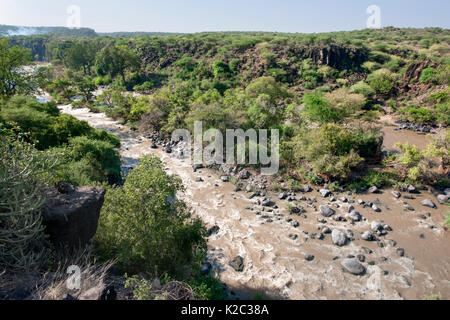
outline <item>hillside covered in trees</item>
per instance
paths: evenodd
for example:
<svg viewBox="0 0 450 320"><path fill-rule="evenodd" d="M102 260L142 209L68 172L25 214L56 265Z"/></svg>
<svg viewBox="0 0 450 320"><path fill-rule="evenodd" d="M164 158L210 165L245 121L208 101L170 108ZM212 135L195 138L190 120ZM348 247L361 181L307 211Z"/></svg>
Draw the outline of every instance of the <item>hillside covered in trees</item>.
<svg viewBox="0 0 450 320"><path fill-rule="evenodd" d="M93 243L93 255L105 264L113 261L121 276L127 273L126 286L133 288L132 296L137 299L159 298L159 294L148 292L154 278L165 279L162 285L180 285L188 296L203 299L226 299L222 285L205 267L208 233L201 219L195 217L186 202L174 197L185 188L178 177L165 173L163 162L153 157L144 157L129 175L122 172L118 138L110 132L96 129L70 115L61 112L58 106L69 105L74 108L86 108L95 113L102 113L143 136L149 136L166 146L172 132L181 128L192 129L195 121L203 121L203 129L279 129L281 137L281 170L259 191L250 186L248 192L281 192L280 199L288 198L287 192L303 192L306 186L349 195L361 194L386 188L394 192L423 188L437 190L440 205L448 206L450 154L450 30L437 28L407 29L388 27L383 29L317 34L294 34L239 32L149 35L140 33L97 34L92 30L82 30L72 33L64 29L39 30L32 36L10 34L0 40L0 100L1 178L0 241L12 241L16 248L0 251L0 268L17 272L32 268L39 272L55 270L58 258L51 255L59 251L47 244L39 214L48 190L62 180L76 188L86 186L105 188L106 194ZM387 140L396 139L395 133L401 130L430 139L422 146L407 142L387 146ZM26 241L1 237L7 228L30 229L30 234L23 235ZM44 92L51 96L51 102L39 103L35 96ZM255 175L259 174L258 165L243 166ZM300 208L289 204L290 215L302 212ZM232 179L238 193L243 185L239 179ZM12 28L2 25L0 34L7 35ZM32 73L25 70L33 61L38 62ZM377 235L384 236L382 228L376 228ZM13 191L17 198L8 198ZM444 224L450 224L448 214Z"/></svg>

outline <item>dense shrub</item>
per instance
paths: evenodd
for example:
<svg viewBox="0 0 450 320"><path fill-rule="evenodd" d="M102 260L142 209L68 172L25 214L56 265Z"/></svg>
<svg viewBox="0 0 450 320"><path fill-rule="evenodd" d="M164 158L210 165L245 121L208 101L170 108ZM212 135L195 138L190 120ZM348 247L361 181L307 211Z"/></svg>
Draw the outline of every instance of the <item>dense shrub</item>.
<svg viewBox="0 0 450 320"><path fill-rule="evenodd" d="M307 117L313 121L317 121L321 123L332 122L337 122L342 120L343 116L342 111L338 109L331 106L322 93L316 92L305 94L303 99L303 103L305 107L304 112Z"/></svg>
<svg viewBox="0 0 450 320"><path fill-rule="evenodd" d="M430 67L428 67L423 70L419 79L420 82L424 83L431 82L435 82L436 73L434 69Z"/></svg>
<svg viewBox="0 0 450 320"><path fill-rule="evenodd" d="M133 170L128 177L123 187L109 190L107 194L101 215L99 229L95 240L95 244L99 254L107 259L114 258L118 260L118 265L125 271L133 273L146 272L153 275L161 275L167 273L171 275L183 274L193 262L194 254L196 250L205 248L203 237L205 230L200 220L191 218L191 213L184 203L176 199L176 193L182 189L181 181L174 176L170 176L165 173L160 160L150 157L145 157L137 169Z"/></svg>
<svg viewBox="0 0 450 320"><path fill-rule="evenodd" d="M358 93L354 93L348 89L341 88L324 95L330 105L339 110L343 117L354 117L358 116L362 109L366 104L367 102L364 96Z"/></svg>
<svg viewBox="0 0 450 320"><path fill-rule="evenodd" d="M350 87L352 88L350 88L352 92L360 94L366 97L366 98L370 98L374 96L375 95L375 91L373 88L363 81L361 81Z"/></svg>
<svg viewBox="0 0 450 320"><path fill-rule="evenodd" d="M378 94L387 96L394 92L395 78L394 76L389 70L381 69L376 71L368 76L367 80L369 84L375 91Z"/></svg>
<svg viewBox="0 0 450 320"><path fill-rule="evenodd" d="M334 124L326 124L316 129L303 128L292 140L284 145L284 155L286 159L297 165L296 169L298 174L304 178L309 176L318 177L326 181L339 180L345 180L349 179L352 171L366 158L371 158L376 157L382 143L381 135L376 131L366 130L359 128L353 128L345 127Z"/></svg>
<svg viewBox="0 0 450 320"><path fill-rule="evenodd" d="M78 162L82 161L92 169L91 174L92 180L100 182L105 181L111 183L117 183L121 181L120 172L121 164L118 152L110 143L103 141L89 139L87 136L79 136L71 139L68 147L70 159L74 162Z"/></svg>

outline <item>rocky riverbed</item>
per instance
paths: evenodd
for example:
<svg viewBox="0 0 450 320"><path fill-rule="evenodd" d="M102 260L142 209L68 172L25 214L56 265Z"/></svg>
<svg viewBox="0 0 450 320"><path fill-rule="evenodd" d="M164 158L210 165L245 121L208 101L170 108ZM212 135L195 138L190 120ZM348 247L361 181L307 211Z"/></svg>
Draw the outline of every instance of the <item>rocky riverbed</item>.
<svg viewBox="0 0 450 320"><path fill-rule="evenodd" d="M208 262L204 266L204 272L216 272L232 292L240 298L253 298L258 292L268 298L299 299L419 299L427 294L440 292L443 299L450 299L450 233L443 228L442 223L447 210L445 190L417 190L410 185L398 193L388 190L373 189L361 194L336 193L318 188L305 188L304 192L276 194L258 190L258 184L264 185L264 178L251 176L241 171L233 172L233 168L222 177L211 169L198 168L194 171L189 161L181 157L176 147L169 148L154 144L152 139L142 136L102 114L91 113L88 109L74 109L70 106L60 106L61 110L89 123L93 127L106 130L115 134L121 139L122 145L120 152L125 170L133 168L143 154L153 154L163 161L168 172L178 175L183 181L186 191L181 196L210 229ZM244 185L242 192L229 182L234 175L242 175ZM247 187L248 181L252 181L253 187Z"/></svg>

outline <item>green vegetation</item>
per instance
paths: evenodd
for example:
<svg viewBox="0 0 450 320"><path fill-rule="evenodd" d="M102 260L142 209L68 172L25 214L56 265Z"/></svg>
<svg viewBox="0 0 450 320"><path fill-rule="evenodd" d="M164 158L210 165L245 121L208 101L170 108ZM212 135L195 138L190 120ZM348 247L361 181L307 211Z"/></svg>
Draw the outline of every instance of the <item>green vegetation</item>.
<svg viewBox="0 0 450 320"><path fill-rule="evenodd" d="M32 91L32 79L21 74L19 68L31 62L31 59L27 51L17 46L10 47L8 41L5 39L0 39L0 63L1 67L0 72L0 98L5 97L9 97L19 93L27 93Z"/></svg>
<svg viewBox="0 0 450 320"><path fill-rule="evenodd" d="M190 212L183 202L175 200L176 192L182 189L181 181L173 176L169 176L164 172L161 162L155 158L143 158L139 167L131 172L122 188L109 190L102 213L96 244L101 255L118 258L118 263L124 271L137 273L144 271L157 276L167 273L171 275L179 275L185 272L184 268L193 261L195 250L204 250L205 243L202 237L205 231L199 219L191 220Z"/></svg>
<svg viewBox="0 0 450 320"><path fill-rule="evenodd" d="M448 213L445 218L443 225L447 227L450 227L450 213Z"/></svg>
<svg viewBox="0 0 450 320"><path fill-rule="evenodd" d="M200 270L202 261L206 258L206 243L204 239L206 230L200 220L192 218L190 210L185 203L176 199L176 193L183 188L181 182L177 177L167 175L164 171L160 160L153 157L143 157L138 168L132 171L128 177L123 187L109 190L102 210L99 229L95 239L95 245L97 253L106 260L114 258L123 271L133 274L143 272L153 277L184 280L193 288L196 297L200 299L221 299L225 298L222 286L219 281L210 276L201 276ZM135 298L143 300L151 298L150 292L152 288L148 281L131 278L128 284L134 288Z"/></svg>
<svg viewBox="0 0 450 320"><path fill-rule="evenodd" d="M394 186L404 183L426 183L448 186L450 135L450 100L449 29L398 29L390 27L383 29L308 35L271 33L207 33L187 35L153 35L125 34L107 37L80 30L83 36L73 36L68 29L27 37L17 36L0 40L0 135L1 140L0 243L0 264L19 269L42 266L43 235L38 212L43 200L41 188L62 180L77 185L105 185L108 189L94 245L96 255L105 261L116 259L118 267L131 275L127 283L137 299L163 299L168 297L155 292L151 281L136 275L162 279L163 288L182 281L186 289L200 299L225 299L221 283L212 276L202 275L200 270L206 255L205 229L200 220L192 218L189 206L174 197L182 189L181 180L165 173L159 160L146 156L123 182L120 171L119 140L105 131L92 129L87 123L60 112L56 104L87 107L141 131L169 137L173 130L183 128L192 129L195 121L203 121L203 129L280 129L282 143L281 174L291 189L299 189L304 182L326 185L333 191L345 186L352 190L375 186ZM439 131L439 135L424 151L411 144L398 144L399 154L383 154L380 124L389 119L425 125ZM41 89L49 93L54 101L40 104L33 95ZM32 58L52 62L51 66L28 68ZM19 229L15 235L4 231L3 226ZM5 248L1 241L16 243Z"/></svg>
<svg viewBox="0 0 450 320"><path fill-rule="evenodd" d="M382 30L368 30L312 35L294 35L263 33L208 33L200 35L169 35L149 37L107 37L64 39L49 37L44 41L47 60L63 64L68 70L61 72L45 87L58 102L68 103L76 95L82 97L75 105L84 105L96 112L101 111L125 124L139 126L142 131L156 131L162 136L169 136L173 130L180 128L192 128L195 121L202 120L204 129L217 128L223 131L229 128L276 128L281 130L284 147L282 160L289 172L294 172L297 179L316 182L347 181L356 179L356 184L394 184L392 175L381 170L379 176L363 169L367 161L381 165L381 135L372 127L382 116L387 115L409 122L447 127L449 123L449 100L445 85L449 78L448 53L446 42L449 37L448 30L386 28ZM427 174L419 174L416 166L422 166L424 171L428 171L433 162L423 160L397 175L398 179L425 179ZM94 98L93 93L98 85L106 85L102 93ZM419 94L421 84L429 87L427 94ZM42 41L40 37L29 37L30 43ZM417 75L411 68L420 64L421 70ZM133 90L145 96L138 96L128 92ZM411 87L408 95L404 85ZM321 61L324 53L329 58ZM407 148L403 152L413 152Z"/></svg>
<svg viewBox="0 0 450 320"><path fill-rule="evenodd" d="M38 151L31 145L7 136L0 136L0 152L1 156L0 167L0 269L6 269L18 272L27 272L38 269L43 262L44 251L43 244L45 237L41 217L38 213L45 200L41 189L46 186L43 182L46 171L54 165L52 158Z"/></svg>
<svg viewBox="0 0 450 320"><path fill-rule="evenodd" d="M342 180L344 181L349 179L353 169L363 162L365 158L375 157L381 145L380 135L375 131L366 131L362 128L348 128L334 124L326 124L316 129L302 128L298 134L294 136L291 142L284 143L284 156L287 160L295 165L294 170L297 175L306 177L310 180L317 182L321 181L330 182L336 180Z"/></svg>

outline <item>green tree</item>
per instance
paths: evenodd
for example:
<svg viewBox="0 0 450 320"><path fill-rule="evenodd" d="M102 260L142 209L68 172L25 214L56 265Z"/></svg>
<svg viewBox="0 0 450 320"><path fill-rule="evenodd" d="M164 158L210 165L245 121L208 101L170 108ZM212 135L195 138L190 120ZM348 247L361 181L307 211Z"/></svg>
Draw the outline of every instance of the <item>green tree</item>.
<svg viewBox="0 0 450 320"><path fill-rule="evenodd" d="M83 97L84 102L88 103L87 104L91 103L94 97L93 91L94 92L97 88L97 87L94 81L91 77L87 76L89 77L83 77L76 79L75 84L78 91Z"/></svg>
<svg viewBox="0 0 450 320"><path fill-rule="evenodd" d="M95 66L97 74L101 76L109 75L113 78L120 75L124 83L126 82L125 76L127 71L136 71L140 65L140 61L139 58L135 52L127 46L124 45L116 46L111 45L106 47L101 50L97 56Z"/></svg>
<svg viewBox="0 0 450 320"><path fill-rule="evenodd" d="M66 50L64 54L64 61L67 67L77 70L83 70L84 74L86 75L91 73L91 68L94 64L97 50L95 44L88 42L83 43L76 43Z"/></svg>
<svg viewBox="0 0 450 320"><path fill-rule="evenodd" d="M139 167L132 171L128 177L123 187L109 190L106 196L105 203L102 209L99 228L95 241L98 252L107 259L113 257L117 259L120 267L125 271L134 273L145 272L158 276L167 273L174 276L185 273L193 262L196 249L204 249L206 245L204 238L205 230L200 220L191 217L191 212L183 202L176 199L176 193L183 189L180 178L166 174L159 159L148 156L143 158Z"/></svg>
<svg viewBox="0 0 450 320"><path fill-rule="evenodd" d="M32 60L29 51L17 46L10 47L8 40L2 38L0 41L0 98L7 98L19 93L26 93L33 90L33 84L30 83L31 77L20 70L21 67L32 62Z"/></svg>
<svg viewBox="0 0 450 320"><path fill-rule="evenodd" d="M303 99L303 103L305 107L304 112L307 117L313 121L317 121L321 123L333 122L337 122L342 120L343 116L342 111L331 106L329 102L324 97L323 93L317 92L313 92L305 95Z"/></svg>

